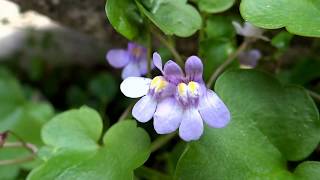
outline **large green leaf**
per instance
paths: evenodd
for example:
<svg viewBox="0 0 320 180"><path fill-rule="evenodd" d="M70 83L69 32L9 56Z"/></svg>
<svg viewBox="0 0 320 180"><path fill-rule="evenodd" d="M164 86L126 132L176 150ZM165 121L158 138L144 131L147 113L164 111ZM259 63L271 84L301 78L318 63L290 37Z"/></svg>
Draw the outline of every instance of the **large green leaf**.
<svg viewBox="0 0 320 180"><path fill-rule="evenodd" d="M134 38L139 34L139 26L141 22L141 18L139 17L138 10L133 0L107 0L105 10L108 18L112 26L120 33L124 36L129 39L133 39Z"/></svg>
<svg viewBox="0 0 320 180"><path fill-rule="evenodd" d="M182 37L186 37L190 36L196 32L197 30L201 28L202 20L200 15L196 9L192 5L187 4L185 0L174 0L176 1L168 0L163 0L153 1L151 7L146 7L141 4L136 0L138 6L145 15L157 26L167 35L176 35Z"/></svg>
<svg viewBox="0 0 320 180"><path fill-rule="evenodd" d="M190 179L194 178L203 179L287 179L294 177L286 168L287 160L295 161L303 159L309 155L316 147L320 140L320 126L319 115L314 103L302 87L290 86L283 86L273 78L263 73L252 70L235 70L224 73L218 80L215 87L217 92L227 105L231 112L232 116L231 122L226 128L220 129L215 129L206 127L203 137L198 141L189 144L179 161L176 172L177 179Z"/></svg>
<svg viewBox="0 0 320 180"><path fill-rule="evenodd" d="M199 9L202 11L210 13L217 13L222 12L228 9L234 4L235 0L200 0L196 1L198 2Z"/></svg>
<svg viewBox="0 0 320 180"><path fill-rule="evenodd" d="M47 143L46 151L49 151L45 156L45 162L39 167L35 169L29 174L28 179L31 180L56 179L56 180L73 179L82 180L95 179L93 180L116 179L122 180L133 179L133 170L142 165L147 159L150 153L150 140L148 135L142 128L138 128L135 121L123 121L112 126L103 137L103 145L97 144L102 131L102 122L97 112L87 107L83 107L78 110L71 110L58 115L45 125L42 132L43 136L43 141ZM50 153L50 148L52 149Z"/></svg>
<svg viewBox="0 0 320 180"><path fill-rule="evenodd" d="M3 69L0 69L0 132L8 130L12 131L19 136L24 140L37 146L43 145L40 136L40 130L43 124L49 120L53 115L53 109L50 105L46 103L34 102L28 102L23 93L22 88L17 80L7 71ZM19 172L19 168L29 169L33 167L36 163L34 160L33 163L24 163L17 165L4 166L0 166L0 177L3 177L3 179L15 179ZM26 156L31 154L22 148L15 148L17 149L9 148L2 148L0 151L0 159L13 159L20 158ZM10 136L7 142L15 142L18 140Z"/></svg>
<svg viewBox="0 0 320 180"><path fill-rule="evenodd" d="M270 29L274 29L284 27L286 27L289 32L300 35L305 36L309 36L320 37L320 0L242 0L240 7L240 10L243 17L250 22L259 27Z"/></svg>

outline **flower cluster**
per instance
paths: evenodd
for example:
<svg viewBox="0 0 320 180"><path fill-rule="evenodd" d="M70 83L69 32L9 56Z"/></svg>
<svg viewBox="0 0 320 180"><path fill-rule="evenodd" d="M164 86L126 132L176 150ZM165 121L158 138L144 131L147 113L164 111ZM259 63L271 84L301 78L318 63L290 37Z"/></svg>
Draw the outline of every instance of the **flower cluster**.
<svg viewBox="0 0 320 180"><path fill-rule="evenodd" d="M122 74L122 78L124 79L128 77L139 77L146 74L147 72L148 66L146 52L146 48L135 43L130 42L127 49L112 49L107 53L106 58L109 64L114 67L117 68L123 68Z"/></svg>
<svg viewBox="0 0 320 180"><path fill-rule="evenodd" d="M206 88L205 84L202 77L203 69L203 65L200 59L196 56L192 56L187 59L185 65L185 74L183 71L176 63L170 60L162 68L162 61L160 55L154 52L153 57L153 63L161 72L163 74L152 79L140 77L128 77L122 82L120 88L124 95L132 98L143 97L134 105L132 112L133 117L142 122L147 122L153 118L154 128L158 134L166 134L171 133L179 129L179 136L186 141L196 140L201 137L204 128L203 121L211 127L217 128L221 128L227 125L230 120L230 113L227 107L217 95L211 90Z"/></svg>

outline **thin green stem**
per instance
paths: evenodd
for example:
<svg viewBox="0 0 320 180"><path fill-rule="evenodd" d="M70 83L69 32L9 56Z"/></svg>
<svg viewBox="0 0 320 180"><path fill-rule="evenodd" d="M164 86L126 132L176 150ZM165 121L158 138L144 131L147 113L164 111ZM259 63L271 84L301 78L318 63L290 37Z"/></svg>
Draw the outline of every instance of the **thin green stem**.
<svg viewBox="0 0 320 180"><path fill-rule="evenodd" d="M158 32L155 30L151 29L152 34L165 46L166 46L171 53L174 57L176 62L177 62L181 67L184 63L180 55L172 44L173 43L171 43L166 39Z"/></svg>
<svg viewBox="0 0 320 180"><path fill-rule="evenodd" d="M176 131L175 133L168 134L163 136L161 136L154 141L152 142L151 147L151 152L155 152L156 151L172 139L177 135Z"/></svg>
<svg viewBox="0 0 320 180"><path fill-rule="evenodd" d="M309 90L307 90L311 97L320 102L320 94L317 93L313 91Z"/></svg>
<svg viewBox="0 0 320 180"><path fill-rule="evenodd" d="M24 157L16 159L0 160L0 165L7 165L18 164L31 161L34 160L35 156L33 154L25 157Z"/></svg>
<svg viewBox="0 0 320 180"><path fill-rule="evenodd" d="M218 77L233 61L238 55L238 54L246 49L248 45L252 42L251 39L245 39L242 44L238 47L238 49L229 56L224 63L219 66L210 77L207 83L207 87L210 88L211 88L212 84L215 82Z"/></svg>
<svg viewBox="0 0 320 180"><path fill-rule="evenodd" d="M119 122L127 118L128 115L133 107L135 103L134 101L133 103L129 104L129 105L125 110L124 112L123 110L123 112L119 118L118 121Z"/></svg>

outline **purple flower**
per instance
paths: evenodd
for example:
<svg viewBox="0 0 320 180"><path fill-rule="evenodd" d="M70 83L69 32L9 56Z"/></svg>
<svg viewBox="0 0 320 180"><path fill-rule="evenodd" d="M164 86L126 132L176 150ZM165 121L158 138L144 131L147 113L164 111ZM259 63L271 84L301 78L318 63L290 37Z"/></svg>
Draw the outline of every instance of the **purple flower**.
<svg viewBox="0 0 320 180"><path fill-rule="evenodd" d="M238 22L233 21L232 23L234 27L236 30L237 34L246 37L260 39L267 41L269 41L269 38L263 35L264 30L254 26L251 23L247 22L246 21L242 27Z"/></svg>
<svg viewBox="0 0 320 180"><path fill-rule="evenodd" d="M253 50L244 51L240 53L239 53L238 57L241 68L247 69L254 68L257 66L259 59L260 61L261 56L261 52L257 49L251 49Z"/></svg>
<svg viewBox="0 0 320 180"><path fill-rule="evenodd" d="M123 68L122 75L121 75L123 79L124 79L128 77L139 77L146 74L148 69L147 66L148 66L146 52L147 51L144 47L132 42L127 44L129 45L128 46L127 50L123 49L113 49L109 50L106 56L108 63L112 66L116 68Z"/></svg>
<svg viewBox="0 0 320 180"><path fill-rule="evenodd" d="M211 90L206 88L205 84L202 77L203 69L203 65L200 59L196 56L192 56L187 59L185 66L185 74L179 66L174 61L169 61L162 67L161 57L155 52L153 56L153 61L156 67L162 72L163 76L157 76L152 80L144 78L127 78L121 85L121 90L127 97L138 97L147 94L137 102L133 109L133 115L138 121L143 122L149 121L153 116L154 120L154 127L157 133L162 134L166 134L174 132L179 128L179 136L186 141L196 140L201 137L204 128L203 121L211 127L217 128L221 128L227 125L230 120L230 113L227 107L217 95ZM138 90L142 93L137 94Z"/></svg>

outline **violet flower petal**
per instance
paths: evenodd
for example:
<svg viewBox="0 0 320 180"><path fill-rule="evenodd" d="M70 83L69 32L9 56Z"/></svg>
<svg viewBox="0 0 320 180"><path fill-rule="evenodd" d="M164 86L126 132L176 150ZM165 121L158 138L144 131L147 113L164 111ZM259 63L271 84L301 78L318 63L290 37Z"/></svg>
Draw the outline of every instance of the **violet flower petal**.
<svg viewBox="0 0 320 180"><path fill-rule="evenodd" d="M139 68L139 64L134 62L130 62L130 63L126 65L122 71L122 76L121 74L122 79L124 79L128 77L137 77L141 76L140 70Z"/></svg>
<svg viewBox="0 0 320 180"><path fill-rule="evenodd" d="M183 113L182 120L181 124L179 128L179 135L182 139L186 141L197 140L200 138L203 132L203 121L197 109L193 108L189 108L191 109L186 109Z"/></svg>
<svg viewBox="0 0 320 180"><path fill-rule="evenodd" d="M167 98L158 103L156 111L154 115L154 127L157 133L160 134L166 134L171 133L178 129L179 126L182 119L182 115L183 111L182 107L179 105L175 98L171 97L172 98Z"/></svg>
<svg viewBox="0 0 320 180"><path fill-rule="evenodd" d="M238 56L239 61L241 65L246 66L244 67L252 68L256 67L258 62L261 57L261 55L260 51L256 49L252 49L252 50L241 52Z"/></svg>
<svg viewBox="0 0 320 180"><path fill-rule="evenodd" d="M132 110L132 114L134 118L138 120L139 122L143 122L143 123L148 121L151 120L155 112L157 104L157 102L152 96L148 95L147 95L143 97L142 97L134 106Z"/></svg>
<svg viewBox="0 0 320 180"><path fill-rule="evenodd" d="M162 61L161 57L158 53L154 52L156 53L153 53L153 63L157 69L158 68L161 72L163 72L162 65Z"/></svg>
<svg viewBox="0 0 320 180"><path fill-rule="evenodd" d="M129 56L128 52L124 50L120 49L111 49L113 50L109 50L106 56L106 58L109 64L114 67L117 68L121 68L128 64L130 59Z"/></svg>
<svg viewBox="0 0 320 180"><path fill-rule="evenodd" d="M190 56L187 60L185 64L185 68L186 76L189 81L195 81L199 82L202 81L203 67L202 61L201 61L199 57L195 56Z"/></svg>
<svg viewBox="0 0 320 180"><path fill-rule="evenodd" d="M164 66L164 75L167 80L171 82L176 84L180 82L183 78L184 75L182 70L179 65L178 65L174 62L171 60L169 60Z"/></svg>
<svg viewBox="0 0 320 180"><path fill-rule="evenodd" d="M212 90L208 90L206 95L200 100L199 111L202 118L210 127L216 128L220 128L224 127L229 123L230 119L230 112L226 106L220 98Z"/></svg>
<svg viewBox="0 0 320 180"><path fill-rule="evenodd" d="M148 70L148 64L147 59L143 58L145 59L141 59L138 63L140 74L143 75L147 74ZM152 67L151 68L152 70Z"/></svg>
<svg viewBox="0 0 320 180"><path fill-rule="evenodd" d="M138 77L127 77L120 85L120 89L123 94L128 97L132 98L136 98L141 97L147 94L148 93L151 81L152 80L148 78Z"/></svg>

